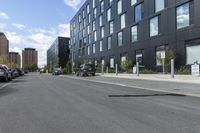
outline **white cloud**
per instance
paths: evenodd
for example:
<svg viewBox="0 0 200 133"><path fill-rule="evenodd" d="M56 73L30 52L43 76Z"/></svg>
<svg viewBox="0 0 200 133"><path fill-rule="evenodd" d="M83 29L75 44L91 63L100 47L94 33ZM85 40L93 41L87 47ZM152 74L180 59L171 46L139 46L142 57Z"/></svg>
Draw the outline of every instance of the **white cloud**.
<svg viewBox="0 0 200 133"><path fill-rule="evenodd" d="M0 30L2 30L6 28L6 24L2 23L0 23Z"/></svg>
<svg viewBox="0 0 200 133"><path fill-rule="evenodd" d="M81 0L64 0L64 3L68 6L72 7L77 10L77 7L80 3L81 5Z"/></svg>
<svg viewBox="0 0 200 133"><path fill-rule="evenodd" d="M13 23L12 26L18 28L20 30L22 30L26 28L26 26L22 24Z"/></svg>
<svg viewBox="0 0 200 133"><path fill-rule="evenodd" d="M10 43L10 44L19 45L21 44L22 45L25 41L23 36L17 35L17 33L15 32L7 32L5 33Z"/></svg>
<svg viewBox="0 0 200 133"><path fill-rule="evenodd" d="M70 37L70 24L62 24L58 25L58 36L65 37Z"/></svg>
<svg viewBox="0 0 200 133"><path fill-rule="evenodd" d="M26 28L27 34L18 34L15 32L5 32L6 35L10 42L10 50L13 51L19 52L26 47L28 47L35 48L38 52L38 62L39 66L44 66L46 63L46 54L47 50L51 45L56 38L57 36L68 37L70 36L70 24L59 24L57 27L53 28L30 28L29 30L29 27Z"/></svg>
<svg viewBox="0 0 200 133"><path fill-rule="evenodd" d="M2 12L0 12L0 19L9 19L10 18L6 13Z"/></svg>

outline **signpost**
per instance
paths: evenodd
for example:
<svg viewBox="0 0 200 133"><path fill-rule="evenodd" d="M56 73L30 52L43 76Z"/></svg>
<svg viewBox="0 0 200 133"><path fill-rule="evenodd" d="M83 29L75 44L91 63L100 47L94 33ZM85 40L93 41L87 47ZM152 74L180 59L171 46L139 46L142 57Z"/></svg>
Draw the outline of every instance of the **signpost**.
<svg viewBox="0 0 200 133"><path fill-rule="evenodd" d="M200 76L200 71L199 64L193 64L195 65L191 65L191 71L192 75L196 76Z"/></svg>
<svg viewBox="0 0 200 133"><path fill-rule="evenodd" d="M166 55L165 57L165 52L161 52L161 56L163 69L163 74L165 74L165 61Z"/></svg>
<svg viewBox="0 0 200 133"><path fill-rule="evenodd" d="M133 67L133 74L137 74L137 67Z"/></svg>

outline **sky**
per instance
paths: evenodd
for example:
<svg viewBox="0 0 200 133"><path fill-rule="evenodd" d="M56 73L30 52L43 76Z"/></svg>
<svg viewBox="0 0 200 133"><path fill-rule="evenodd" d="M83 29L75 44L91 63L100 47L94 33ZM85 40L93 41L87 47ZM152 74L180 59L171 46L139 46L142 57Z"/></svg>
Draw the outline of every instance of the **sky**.
<svg viewBox="0 0 200 133"><path fill-rule="evenodd" d="M38 65L41 67L46 65L46 54L47 50L55 40L57 36L70 37L70 21L77 11L81 6L85 0L0 0L0 32L4 32L7 37L9 41L9 45L10 49L9 51L18 52L21 54L22 50L27 47L32 48L36 48L38 51Z"/></svg>

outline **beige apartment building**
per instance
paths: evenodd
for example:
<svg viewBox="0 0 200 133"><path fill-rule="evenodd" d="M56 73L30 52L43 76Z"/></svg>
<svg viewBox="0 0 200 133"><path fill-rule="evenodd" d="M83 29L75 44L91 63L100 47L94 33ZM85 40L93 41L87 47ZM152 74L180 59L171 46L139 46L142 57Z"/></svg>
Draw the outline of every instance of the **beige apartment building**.
<svg viewBox="0 0 200 133"><path fill-rule="evenodd" d="M22 67L23 69L27 69L33 65L33 64L37 64L38 66L38 52L33 48L25 48L22 52Z"/></svg>
<svg viewBox="0 0 200 133"><path fill-rule="evenodd" d="M16 64L20 69L21 67L21 57L19 53L15 52L9 52L9 62L12 63Z"/></svg>
<svg viewBox="0 0 200 133"><path fill-rule="evenodd" d="M4 33L0 32L0 57L7 58L8 58L9 48L9 42L7 38Z"/></svg>

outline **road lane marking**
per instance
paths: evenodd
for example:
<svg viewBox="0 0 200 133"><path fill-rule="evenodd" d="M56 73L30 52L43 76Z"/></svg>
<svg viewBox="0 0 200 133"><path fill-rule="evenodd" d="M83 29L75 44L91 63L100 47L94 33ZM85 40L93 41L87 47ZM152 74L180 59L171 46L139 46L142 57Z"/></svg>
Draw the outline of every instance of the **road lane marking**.
<svg viewBox="0 0 200 133"><path fill-rule="evenodd" d="M6 87L12 83L8 83L4 84L4 85L0 87L0 90Z"/></svg>

